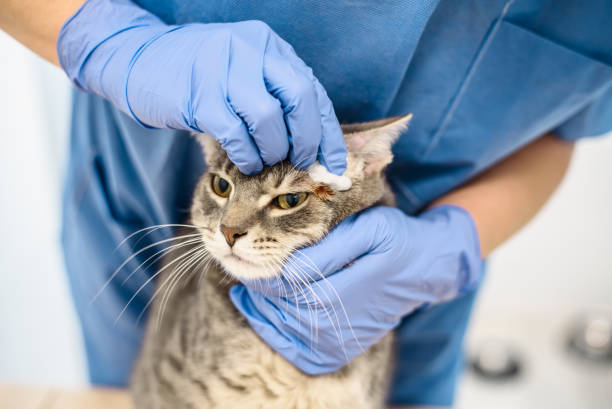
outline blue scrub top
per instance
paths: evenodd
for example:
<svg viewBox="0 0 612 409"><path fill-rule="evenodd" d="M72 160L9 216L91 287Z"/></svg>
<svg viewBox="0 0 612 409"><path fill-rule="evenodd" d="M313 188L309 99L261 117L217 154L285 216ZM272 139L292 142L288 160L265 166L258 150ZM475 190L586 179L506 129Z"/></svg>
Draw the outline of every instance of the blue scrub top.
<svg viewBox="0 0 612 409"><path fill-rule="evenodd" d="M315 1L139 0L139 4L169 23L208 22L233 22L251 19L263 20L292 45L326 88L341 122L357 122L413 112L413 123L394 147L395 159L388 172L400 208L411 215L436 198L461 184L548 131L569 140L602 134L612 129L612 3L608 0L457 0ZM150 277L150 271L139 270L122 286L122 280L152 253L144 252L89 306L89 302L119 265L137 249L170 236L170 230L158 229L137 242L114 249L128 234L150 225L185 222L194 184L205 168L198 145L185 132L145 129L98 97L76 92L74 100L71 155L65 194L63 240L71 285L84 332L92 379L97 383L124 384L141 340L143 324L136 319L153 293L153 285L146 285L115 325L115 320L133 293ZM443 355L457 355L472 302L460 300L458 304L406 319L399 332L407 337L398 343L418 353L400 352L393 402L443 404L451 400L456 359L430 364ZM438 325L434 332L445 339L439 352L421 351L411 339ZM435 366L439 372L429 380L423 377ZM437 381L444 392L430 392ZM436 345L434 337L421 344Z"/></svg>

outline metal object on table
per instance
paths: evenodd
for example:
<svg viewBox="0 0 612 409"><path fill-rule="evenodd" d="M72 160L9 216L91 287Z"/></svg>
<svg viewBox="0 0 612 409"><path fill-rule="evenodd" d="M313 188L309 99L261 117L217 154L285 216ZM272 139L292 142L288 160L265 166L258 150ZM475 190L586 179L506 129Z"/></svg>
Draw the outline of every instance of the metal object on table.
<svg viewBox="0 0 612 409"><path fill-rule="evenodd" d="M519 376L523 367L522 361L518 352L510 343L500 340L488 340L480 345L471 356L470 361L470 365L473 371L479 376L484 379L497 381L513 379Z"/></svg>
<svg viewBox="0 0 612 409"><path fill-rule="evenodd" d="M569 339L569 348L580 356L591 361L606 362L612 362L612 317L605 314L593 313L582 318L576 321L571 331Z"/></svg>

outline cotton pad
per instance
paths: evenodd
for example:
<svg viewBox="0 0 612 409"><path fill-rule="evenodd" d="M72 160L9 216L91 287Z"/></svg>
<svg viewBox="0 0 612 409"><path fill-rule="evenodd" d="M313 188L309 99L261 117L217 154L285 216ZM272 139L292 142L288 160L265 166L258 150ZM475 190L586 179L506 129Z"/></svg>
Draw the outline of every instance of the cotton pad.
<svg viewBox="0 0 612 409"><path fill-rule="evenodd" d="M348 176L342 175L336 175L330 172L322 165L316 160L308 169L309 176L313 181L325 184L331 187L336 190L341 191L345 191L351 188L352 184L351 180Z"/></svg>

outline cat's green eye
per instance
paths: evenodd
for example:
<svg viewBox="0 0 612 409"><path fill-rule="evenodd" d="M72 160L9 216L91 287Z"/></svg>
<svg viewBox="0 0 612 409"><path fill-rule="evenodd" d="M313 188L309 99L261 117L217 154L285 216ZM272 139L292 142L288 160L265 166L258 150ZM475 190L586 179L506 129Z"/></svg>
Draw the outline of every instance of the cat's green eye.
<svg viewBox="0 0 612 409"><path fill-rule="evenodd" d="M303 192L299 193L294 193L279 195L275 200L277 206L283 209L290 209L302 204L306 199L309 193Z"/></svg>
<svg viewBox="0 0 612 409"><path fill-rule="evenodd" d="M231 191L231 187L230 183L226 180L214 174L212 182L212 188L215 193L220 196L225 198L229 197Z"/></svg>

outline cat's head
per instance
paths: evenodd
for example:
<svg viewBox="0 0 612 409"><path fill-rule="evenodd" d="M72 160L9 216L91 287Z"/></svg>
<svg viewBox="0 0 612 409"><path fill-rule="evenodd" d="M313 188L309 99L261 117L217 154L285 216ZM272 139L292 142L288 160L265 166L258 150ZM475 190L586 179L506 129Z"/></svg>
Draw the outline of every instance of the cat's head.
<svg viewBox="0 0 612 409"><path fill-rule="evenodd" d="M391 147L400 134L407 128L411 115L363 123L342 126L348 150L346 175L353 182L349 190L341 191L304 170L297 170L287 160L265 169L255 176L242 175L214 139L206 135L196 135L203 147L208 168L200 180L195 191L191 212L191 223L199 227L206 250L229 274L240 279L256 279L279 275L284 261L295 249L317 242L333 227L349 215L373 205L381 199L385 190L384 169L392 160Z"/></svg>

